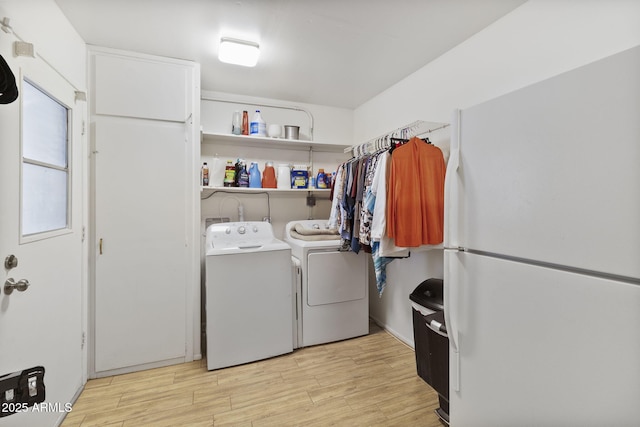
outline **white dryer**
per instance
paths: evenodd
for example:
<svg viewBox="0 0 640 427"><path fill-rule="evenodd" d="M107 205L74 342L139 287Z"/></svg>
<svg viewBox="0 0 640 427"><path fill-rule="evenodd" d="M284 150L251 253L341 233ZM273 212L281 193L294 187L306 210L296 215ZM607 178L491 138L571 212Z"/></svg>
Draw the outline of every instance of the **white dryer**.
<svg viewBox="0 0 640 427"><path fill-rule="evenodd" d="M290 246L274 237L271 224L264 222L239 222L209 225L206 232L206 298L206 331L207 367L211 370L250 362L288 353L293 351L292 274Z"/></svg>
<svg viewBox="0 0 640 427"><path fill-rule="evenodd" d="M339 237L329 240L306 240L292 236L302 237L297 233L291 233L294 228L312 230L328 230L328 220L301 220L289 222L285 228L285 241L292 247L292 261L294 265L297 308L296 339L295 347L302 347L341 340L368 334L369 328L368 277L366 255L340 250L341 242Z"/></svg>

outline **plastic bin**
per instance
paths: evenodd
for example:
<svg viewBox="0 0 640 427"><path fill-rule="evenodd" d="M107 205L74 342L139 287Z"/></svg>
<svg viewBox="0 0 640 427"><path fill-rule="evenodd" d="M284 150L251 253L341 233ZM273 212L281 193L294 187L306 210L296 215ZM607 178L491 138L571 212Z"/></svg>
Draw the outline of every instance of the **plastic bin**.
<svg viewBox="0 0 640 427"><path fill-rule="evenodd" d="M416 365L418 375L438 393L440 407L435 411L441 420L448 425L449 421L449 344L444 317L443 294L443 281L439 279L429 279L422 282L410 295L412 306Z"/></svg>

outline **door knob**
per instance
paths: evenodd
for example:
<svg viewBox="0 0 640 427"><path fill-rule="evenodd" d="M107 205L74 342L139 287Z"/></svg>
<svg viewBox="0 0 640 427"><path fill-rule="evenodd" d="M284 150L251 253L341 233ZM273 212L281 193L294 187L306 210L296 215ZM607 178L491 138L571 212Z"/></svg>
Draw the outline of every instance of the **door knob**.
<svg viewBox="0 0 640 427"><path fill-rule="evenodd" d="M26 279L22 279L17 282L15 282L13 278L10 278L5 281L4 288L4 292L8 295L12 293L14 289L20 292L25 292L30 285L29 281Z"/></svg>

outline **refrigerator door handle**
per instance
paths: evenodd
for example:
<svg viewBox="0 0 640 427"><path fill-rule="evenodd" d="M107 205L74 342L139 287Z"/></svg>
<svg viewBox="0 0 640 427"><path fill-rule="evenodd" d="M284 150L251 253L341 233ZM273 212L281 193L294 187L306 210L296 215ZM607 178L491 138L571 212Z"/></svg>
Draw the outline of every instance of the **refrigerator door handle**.
<svg viewBox="0 0 640 427"><path fill-rule="evenodd" d="M459 300L459 271L457 266L452 265L454 261L459 255L459 250L446 249L444 256L445 280L443 288L444 315L449 339L450 349L454 358L454 363L450 364L450 383L456 392L460 390L460 382L459 347L457 313Z"/></svg>
<svg viewBox="0 0 640 427"><path fill-rule="evenodd" d="M445 175L444 196L444 210L445 214L444 227L444 248L457 248L459 245L459 238L458 233L460 225L459 218L459 213L460 209L458 193L459 189L458 182L458 174L460 151L459 147L460 139L460 110L455 110L453 114L452 125L452 132L450 148L450 154Z"/></svg>

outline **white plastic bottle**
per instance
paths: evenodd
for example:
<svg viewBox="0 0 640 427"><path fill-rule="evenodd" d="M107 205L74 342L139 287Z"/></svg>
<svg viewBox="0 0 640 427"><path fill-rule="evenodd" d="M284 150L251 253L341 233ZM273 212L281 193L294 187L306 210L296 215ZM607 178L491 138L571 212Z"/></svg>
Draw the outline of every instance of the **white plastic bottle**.
<svg viewBox="0 0 640 427"><path fill-rule="evenodd" d="M256 110L254 114L250 123L250 135L266 137L267 136L266 129L266 122L261 118L260 110Z"/></svg>

